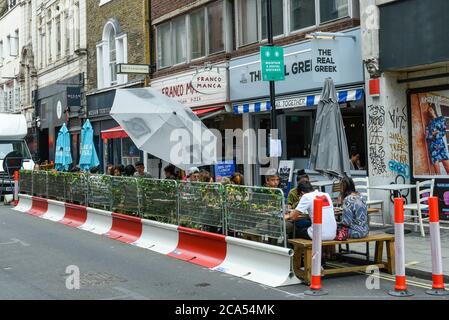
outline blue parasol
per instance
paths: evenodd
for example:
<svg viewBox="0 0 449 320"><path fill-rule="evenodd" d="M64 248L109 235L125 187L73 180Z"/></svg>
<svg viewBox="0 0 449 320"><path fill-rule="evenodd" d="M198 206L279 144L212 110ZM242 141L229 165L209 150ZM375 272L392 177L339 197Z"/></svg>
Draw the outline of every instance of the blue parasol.
<svg viewBox="0 0 449 320"><path fill-rule="evenodd" d="M83 126L81 134L81 148L80 146L81 153L80 157L79 166L81 170L88 171L92 168L99 165L99 160L94 146L93 139L93 129L89 120L87 119Z"/></svg>

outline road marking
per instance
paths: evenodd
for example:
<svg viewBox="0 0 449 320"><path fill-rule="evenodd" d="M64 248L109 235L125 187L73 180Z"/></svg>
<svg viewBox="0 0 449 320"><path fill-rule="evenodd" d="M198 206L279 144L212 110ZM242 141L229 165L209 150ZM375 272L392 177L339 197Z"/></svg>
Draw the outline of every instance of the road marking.
<svg viewBox="0 0 449 320"><path fill-rule="evenodd" d="M12 241L0 243L0 245L9 245L18 243L25 247L27 247L31 245L25 242L15 238L11 238L10 240Z"/></svg>

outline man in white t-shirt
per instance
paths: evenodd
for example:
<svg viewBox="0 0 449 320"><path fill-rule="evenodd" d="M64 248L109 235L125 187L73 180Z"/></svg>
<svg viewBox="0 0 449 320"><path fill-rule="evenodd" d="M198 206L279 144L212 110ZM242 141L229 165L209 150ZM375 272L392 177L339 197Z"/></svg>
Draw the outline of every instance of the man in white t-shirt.
<svg viewBox="0 0 449 320"><path fill-rule="evenodd" d="M323 199L322 222L322 241L330 240L334 240L336 236L337 226L335 218L333 204L329 194L314 190L309 181L303 181L298 186L298 191L301 196L300 202L296 208L285 215L285 220L295 221L299 220L302 215L309 215L313 223L314 201L317 197ZM297 238L312 239L313 231L313 225L310 227L298 230L297 229L296 236Z"/></svg>

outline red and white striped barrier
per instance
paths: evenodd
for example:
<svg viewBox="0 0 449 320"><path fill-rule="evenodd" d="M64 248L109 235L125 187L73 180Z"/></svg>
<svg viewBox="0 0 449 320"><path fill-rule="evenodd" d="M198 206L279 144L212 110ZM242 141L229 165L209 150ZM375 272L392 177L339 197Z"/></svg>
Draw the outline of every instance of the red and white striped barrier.
<svg viewBox="0 0 449 320"><path fill-rule="evenodd" d="M211 233L178 226L178 234L179 240L176 249L167 255L175 258L186 261L209 268L214 268L221 264L226 257L226 251L227 247L224 235Z"/></svg>
<svg viewBox="0 0 449 320"><path fill-rule="evenodd" d="M291 269L293 250L289 249L227 236L226 239L226 256L223 263L212 269L273 287L292 285L301 283L296 277Z"/></svg>
<svg viewBox="0 0 449 320"><path fill-rule="evenodd" d="M64 218L65 214L65 203L63 202L48 199L47 201L48 205L48 209L46 213L41 217L43 218L52 221L57 222L61 221Z"/></svg>
<svg viewBox="0 0 449 320"><path fill-rule="evenodd" d="M133 243L141 237L142 233L142 229L141 218L124 215L122 214L112 213L112 224L111 229L104 235L110 238L123 242L128 243Z"/></svg>
<svg viewBox="0 0 449 320"><path fill-rule="evenodd" d="M17 205L13 208L13 210L21 212L27 212L31 209L32 205L32 196L26 195L20 195L19 198Z"/></svg>
<svg viewBox="0 0 449 320"><path fill-rule="evenodd" d="M107 211L93 208L87 208L87 218L84 224L78 227L80 229L94 233L100 235L104 234L111 230L112 224L112 213Z"/></svg>
<svg viewBox="0 0 449 320"><path fill-rule="evenodd" d="M395 198L394 201L395 233L395 270L396 282L394 290L390 291L389 294L393 296L400 297L408 297L414 295L407 290L405 270L405 256L404 233L404 198Z"/></svg>
<svg viewBox="0 0 449 320"><path fill-rule="evenodd" d="M305 295L318 296L326 295L329 293L322 289L321 280L321 266L322 244L322 221L323 199L314 198L313 218L312 251L312 259L311 282L310 289L304 292Z"/></svg>
<svg viewBox="0 0 449 320"><path fill-rule="evenodd" d="M441 296L445 295L449 295L449 291L445 290L442 259L441 244L439 218L438 197L429 197L429 217L431 245L432 267L432 276L433 284L431 290L426 291L427 294Z"/></svg>
<svg viewBox="0 0 449 320"><path fill-rule="evenodd" d="M289 249L192 229L143 219L91 208L50 200L23 195L19 195L19 204L15 210L33 214L38 212L40 217L108 237L178 259L196 264L205 267L273 287L301 283L293 274L291 260L294 252Z"/></svg>
<svg viewBox="0 0 449 320"><path fill-rule="evenodd" d="M156 221L153 221L142 219L142 234L140 238L132 244L139 247L143 248L148 249L155 252L166 255L172 252L177 248L179 239L178 234L178 226L174 225L161 223Z"/></svg>
<svg viewBox="0 0 449 320"><path fill-rule="evenodd" d="M19 186L19 171L15 171L14 174L14 196L13 198L14 206L17 206L18 202Z"/></svg>

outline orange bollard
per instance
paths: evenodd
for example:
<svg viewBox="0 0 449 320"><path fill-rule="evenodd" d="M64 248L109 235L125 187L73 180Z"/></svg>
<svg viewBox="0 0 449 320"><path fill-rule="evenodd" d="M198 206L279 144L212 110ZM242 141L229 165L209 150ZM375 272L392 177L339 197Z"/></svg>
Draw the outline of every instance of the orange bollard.
<svg viewBox="0 0 449 320"><path fill-rule="evenodd" d="M396 282L394 290L389 291L389 295L400 297L408 297L414 295L407 290L405 270L405 261L404 230L404 198L395 198L394 201L395 229L395 256L396 254L395 264Z"/></svg>
<svg viewBox="0 0 449 320"><path fill-rule="evenodd" d="M427 294L432 295L440 296L449 295L449 292L445 290L443 272L441 245L439 218L438 197L429 197L429 216L431 244L432 272L432 278L433 282L431 290L426 291Z"/></svg>
<svg viewBox="0 0 449 320"><path fill-rule="evenodd" d="M314 199L313 227L312 242L312 276L310 289L304 292L305 295L314 296L319 296L326 295L329 293L322 289L321 280L321 275L322 233L322 217L323 199Z"/></svg>
<svg viewBox="0 0 449 320"><path fill-rule="evenodd" d="M14 206L17 206L18 202L19 184L19 171L15 171L14 174L14 202L13 200Z"/></svg>

